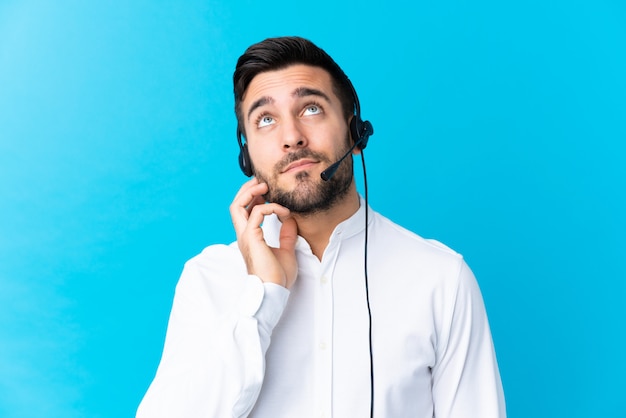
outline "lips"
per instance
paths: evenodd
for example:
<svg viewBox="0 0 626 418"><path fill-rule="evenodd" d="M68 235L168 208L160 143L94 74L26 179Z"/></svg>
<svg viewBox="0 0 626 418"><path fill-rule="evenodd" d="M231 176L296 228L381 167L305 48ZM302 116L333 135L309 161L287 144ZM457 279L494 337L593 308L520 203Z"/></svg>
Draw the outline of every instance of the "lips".
<svg viewBox="0 0 626 418"><path fill-rule="evenodd" d="M304 158L293 162L288 165L285 168L281 173L285 173L290 171L296 169L307 167L318 163L318 161L313 159L305 158Z"/></svg>

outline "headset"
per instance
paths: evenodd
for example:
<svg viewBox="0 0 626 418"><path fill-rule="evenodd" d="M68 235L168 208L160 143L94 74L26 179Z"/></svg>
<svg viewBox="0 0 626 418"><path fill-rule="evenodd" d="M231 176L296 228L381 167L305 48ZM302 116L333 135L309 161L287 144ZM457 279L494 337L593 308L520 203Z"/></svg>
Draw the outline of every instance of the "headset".
<svg viewBox="0 0 626 418"><path fill-rule="evenodd" d="M350 149L344 156L321 173L321 176L324 181L328 181L334 174L340 164L352 151L356 146L359 150L363 150L367 145L369 138L374 132L372 124L368 121L362 120L361 115L360 103L355 89L351 81L346 76L345 80L350 89L354 104L354 115L350 121L350 133L353 140L353 145ZM243 134L239 122L237 125L237 139L240 150L238 160L240 168L247 177L251 177L254 173L254 171L247 144L243 142Z"/></svg>

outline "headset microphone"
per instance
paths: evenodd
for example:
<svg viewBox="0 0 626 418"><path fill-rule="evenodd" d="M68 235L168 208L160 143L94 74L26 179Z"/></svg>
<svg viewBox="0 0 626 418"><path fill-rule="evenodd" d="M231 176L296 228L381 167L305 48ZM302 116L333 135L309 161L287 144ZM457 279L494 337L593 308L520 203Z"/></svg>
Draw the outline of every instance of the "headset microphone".
<svg viewBox="0 0 626 418"><path fill-rule="evenodd" d="M321 173L322 180L329 181L334 175L342 161L351 154L355 147L357 147L361 150L363 150L367 144L369 136L373 134L373 125L368 121L362 121L360 118L360 110L357 106L357 115L351 120L350 127L351 133L355 141L351 148L336 162Z"/></svg>
<svg viewBox="0 0 626 418"><path fill-rule="evenodd" d="M320 174L321 178L325 181L329 181L333 177L340 165L342 161L350 155L354 149L356 147L363 141L360 138L359 141L355 142L349 150L336 162L330 166Z"/></svg>

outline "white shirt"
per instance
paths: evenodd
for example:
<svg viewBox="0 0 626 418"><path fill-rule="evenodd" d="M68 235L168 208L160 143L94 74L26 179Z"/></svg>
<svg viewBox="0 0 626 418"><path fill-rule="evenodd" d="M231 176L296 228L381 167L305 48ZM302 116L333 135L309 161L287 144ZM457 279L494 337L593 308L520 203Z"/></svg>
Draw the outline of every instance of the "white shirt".
<svg viewBox="0 0 626 418"><path fill-rule="evenodd" d="M364 204L356 213L335 228L320 263L304 239L299 236L297 244L298 278L290 290L274 284L263 284L258 277L248 275L244 262L236 244L211 246L187 263L177 286L162 358L155 377L137 412L137 418L255 417L266 418L295 417L369 417L370 399L370 363L368 339L368 318L364 281ZM504 396L484 305L476 280L461 256L438 242L426 240L398 226L370 209L368 263L369 293L373 325L373 345L375 418L471 417L482 418L506 417ZM280 224L275 217L267 217L263 226L266 242L277 247Z"/></svg>

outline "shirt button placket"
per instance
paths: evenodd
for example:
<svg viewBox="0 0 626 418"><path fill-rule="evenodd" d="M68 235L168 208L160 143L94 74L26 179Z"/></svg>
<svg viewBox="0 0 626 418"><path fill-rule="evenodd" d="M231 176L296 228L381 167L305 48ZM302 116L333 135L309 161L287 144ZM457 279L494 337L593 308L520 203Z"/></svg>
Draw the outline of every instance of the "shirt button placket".
<svg viewBox="0 0 626 418"><path fill-rule="evenodd" d="M333 320L332 289L329 276L327 273L320 276L319 281L319 287L320 303L319 307L320 331L318 338L318 354L320 369L320 385L319 389L320 399L319 408L318 412L320 417L330 417L332 398L332 338Z"/></svg>

